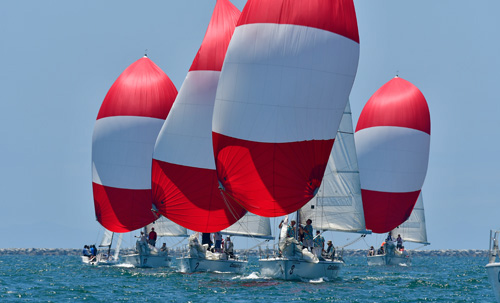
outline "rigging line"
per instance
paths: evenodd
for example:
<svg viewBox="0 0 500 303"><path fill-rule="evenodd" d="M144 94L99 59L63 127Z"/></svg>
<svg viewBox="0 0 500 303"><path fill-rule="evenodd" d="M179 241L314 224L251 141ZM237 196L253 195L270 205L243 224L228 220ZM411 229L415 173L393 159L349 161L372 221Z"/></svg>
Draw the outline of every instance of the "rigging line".
<svg viewBox="0 0 500 303"><path fill-rule="evenodd" d="M364 239L366 235L364 234L362 235L358 238L342 246L336 248L342 248L342 249L355 243L362 239Z"/></svg>
<svg viewBox="0 0 500 303"><path fill-rule="evenodd" d="M424 244L416 248L412 249L412 251L414 251L422 248L428 245L426 244Z"/></svg>
<svg viewBox="0 0 500 303"><path fill-rule="evenodd" d="M235 219L236 217L236 216L229 205L228 204L227 199L225 196L226 193L227 194L229 198L230 198L237 203L243 208L243 207L239 202L239 201L226 192L224 188L220 188L220 190L224 192L225 194L222 194L225 204L227 205L232 214ZM240 224L240 226L247 234L245 236L254 240L257 239L250 231L248 228L248 226L243 225L245 224ZM241 216L238 220L242 218Z"/></svg>
<svg viewBox="0 0 500 303"><path fill-rule="evenodd" d="M237 215L229 202L226 196L226 195L228 196L239 205L242 207L243 207L237 200L228 193L226 192L224 188L220 187L219 188L221 195L226 206L230 212L233 218L238 220L242 217L238 218Z"/></svg>
<svg viewBox="0 0 500 303"><path fill-rule="evenodd" d="M172 247L176 246L181 243L188 238L185 237L183 238L179 241L176 243L172 245Z"/></svg>
<svg viewBox="0 0 500 303"><path fill-rule="evenodd" d="M227 199L226 195L241 206L241 204L233 197L228 193L226 192L224 188L220 187L219 188L219 189L223 198L223 200L230 212L234 219L235 218L236 220L237 217L234 211L230 205L228 200ZM255 238L249 231L247 227L241 224L240 223L240 227L247 233L247 236L253 239ZM242 218L240 216L240 218L238 220Z"/></svg>

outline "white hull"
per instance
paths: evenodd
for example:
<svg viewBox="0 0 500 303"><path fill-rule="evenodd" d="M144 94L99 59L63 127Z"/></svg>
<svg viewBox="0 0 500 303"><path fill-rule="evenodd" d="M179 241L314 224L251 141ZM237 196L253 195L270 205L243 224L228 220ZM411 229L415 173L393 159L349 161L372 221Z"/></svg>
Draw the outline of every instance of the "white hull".
<svg viewBox="0 0 500 303"><path fill-rule="evenodd" d="M407 254L399 256L400 255L395 255L389 256L385 254L384 255L368 256L367 259L368 266L394 265L401 265L405 266L411 265L411 259L409 255Z"/></svg>
<svg viewBox="0 0 500 303"><path fill-rule="evenodd" d="M113 265L118 264L118 261L109 256L109 258L101 255L98 255L97 257L91 260L89 257L85 256L81 256L81 259L84 264L95 265Z"/></svg>
<svg viewBox="0 0 500 303"><path fill-rule="evenodd" d="M131 254L122 256L123 262L124 263L133 265L135 267L147 268L170 267L171 263L171 259L168 254L160 255L149 255Z"/></svg>
<svg viewBox="0 0 500 303"><path fill-rule="evenodd" d="M490 263L486 265L486 269L488 273L488 278L495 294L496 300L500 303L500 263Z"/></svg>
<svg viewBox="0 0 500 303"><path fill-rule="evenodd" d="M303 260L293 260L282 258L271 258L269 259L260 259L259 264L261 273L263 276L286 280L292 280L313 279L326 278L329 280L337 278L341 269L345 262L334 260L336 261L320 261L316 263Z"/></svg>
<svg viewBox="0 0 500 303"><path fill-rule="evenodd" d="M239 260L212 260L190 257L177 258L178 262L178 266L181 272L187 273L198 272L214 272L227 273L242 274L245 270L247 265L247 261Z"/></svg>
<svg viewBox="0 0 500 303"><path fill-rule="evenodd" d="M92 260L90 260L92 259L86 256L81 256L81 259L84 264L95 265L97 265L97 261L96 259Z"/></svg>

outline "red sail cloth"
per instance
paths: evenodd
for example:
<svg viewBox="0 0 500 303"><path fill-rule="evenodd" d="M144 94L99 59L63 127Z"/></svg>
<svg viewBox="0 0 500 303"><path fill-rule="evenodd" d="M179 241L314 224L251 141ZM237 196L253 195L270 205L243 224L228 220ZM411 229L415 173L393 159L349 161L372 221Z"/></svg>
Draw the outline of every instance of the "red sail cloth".
<svg viewBox="0 0 500 303"><path fill-rule="evenodd" d="M310 0L306 1L288 0L249 0L245 6L237 26L255 23L269 23L299 25L326 30L343 36L359 43L359 37L354 4L352 0Z"/></svg>
<svg viewBox="0 0 500 303"><path fill-rule="evenodd" d="M314 197L316 189L320 186L327 164L323 159L328 159L334 140L316 140L286 143L262 143L243 140L226 136L212 132L214 145L218 147L216 162L218 178L228 193L238 201L246 201L247 210L260 216L273 217L287 214L297 210L307 202ZM261 201L271 201L276 202L267 204L257 203ZM259 208L252 208L248 205L259 205Z"/></svg>
<svg viewBox="0 0 500 303"><path fill-rule="evenodd" d="M373 94L364 107L356 128L356 132L366 128L380 126L391 126L411 128L424 132L430 135L431 130L430 115L429 109L425 98L419 89L414 85L408 81L398 77L395 77L385 84Z"/></svg>
<svg viewBox="0 0 500 303"><path fill-rule="evenodd" d="M227 49L235 28L236 22L240 16L241 12L228 0L218 0L216 3L213 14L202 43L192 64L189 71L200 70L204 70L221 71Z"/></svg>
<svg viewBox="0 0 500 303"><path fill-rule="evenodd" d="M177 90L172 82L166 74L152 61L148 57L143 57L132 64L122 73L114 83L108 92L102 104L98 114L97 119L113 116L138 116L156 118L165 120L177 95Z"/></svg>
<svg viewBox="0 0 500 303"><path fill-rule="evenodd" d="M154 63L148 57L144 57L131 64L118 78L108 92L101 106L97 119L116 116L135 116L156 118L165 120L177 95L177 90L167 75ZM99 223L109 230L115 232L127 232L143 227L156 219L151 211L152 205L151 189L139 189L119 188L102 185L93 182L94 205L96 217Z"/></svg>

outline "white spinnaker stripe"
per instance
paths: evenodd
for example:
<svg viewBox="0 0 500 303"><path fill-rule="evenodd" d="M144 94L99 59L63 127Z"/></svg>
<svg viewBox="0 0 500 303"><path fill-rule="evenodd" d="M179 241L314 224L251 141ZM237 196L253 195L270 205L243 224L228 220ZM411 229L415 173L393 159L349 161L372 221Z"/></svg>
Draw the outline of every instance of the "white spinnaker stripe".
<svg viewBox="0 0 500 303"><path fill-rule="evenodd" d="M236 28L228 49L222 70L217 91L212 128L214 132L236 138L258 142L295 142L314 139L325 140L334 138L352 87L357 68L359 55L359 44L340 35L327 31L303 26L276 24L247 24Z"/></svg>
<svg viewBox="0 0 500 303"><path fill-rule="evenodd" d="M385 192L411 192L420 190L424 182L428 165L430 141L430 137L427 133L417 130L408 128L388 126L382 126L363 129L355 133L355 141L357 153L361 184L361 189Z"/></svg>
<svg viewBox="0 0 500 303"><path fill-rule="evenodd" d="M220 73L219 71L190 71L184 82L156 141L153 158L165 162L187 166L210 169L215 169L212 140L212 127L213 105L215 101L215 96Z"/></svg>
<svg viewBox="0 0 500 303"><path fill-rule="evenodd" d="M100 119L96 121L94 129L92 148L92 166L93 182L103 185L111 187L130 189L151 189L151 171L153 148L159 131L164 121L165 120L147 117L125 116L115 116Z"/></svg>

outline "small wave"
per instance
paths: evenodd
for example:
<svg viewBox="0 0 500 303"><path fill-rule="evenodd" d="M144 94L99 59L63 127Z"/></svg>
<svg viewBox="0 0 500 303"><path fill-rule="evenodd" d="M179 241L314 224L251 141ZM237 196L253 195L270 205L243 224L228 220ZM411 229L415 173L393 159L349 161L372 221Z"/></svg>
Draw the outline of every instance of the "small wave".
<svg viewBox="0 0 500 303"><path fill-rule="evenodd" d="M121 263L119 264L113 265L113 266L125 268L134 268L134 265L127 263Z"/></svg>
<svg viewBox="0 0 500 303"><path fill-rule="evenodd" d="M260 277L258 273L257 272L253 272L247 276L238 276L233 278L233 279L246 280L250 280L265 279L269 279L267 278Z"/></svg>
<svg viewBox="0 0 500 303"><path fill-rule="evenodd" d="M326 278L321 277L323 278L309 280L308 282L306 279L306 282L313 284L317 284L326 282L327 281L329 280Z"/></svg>

